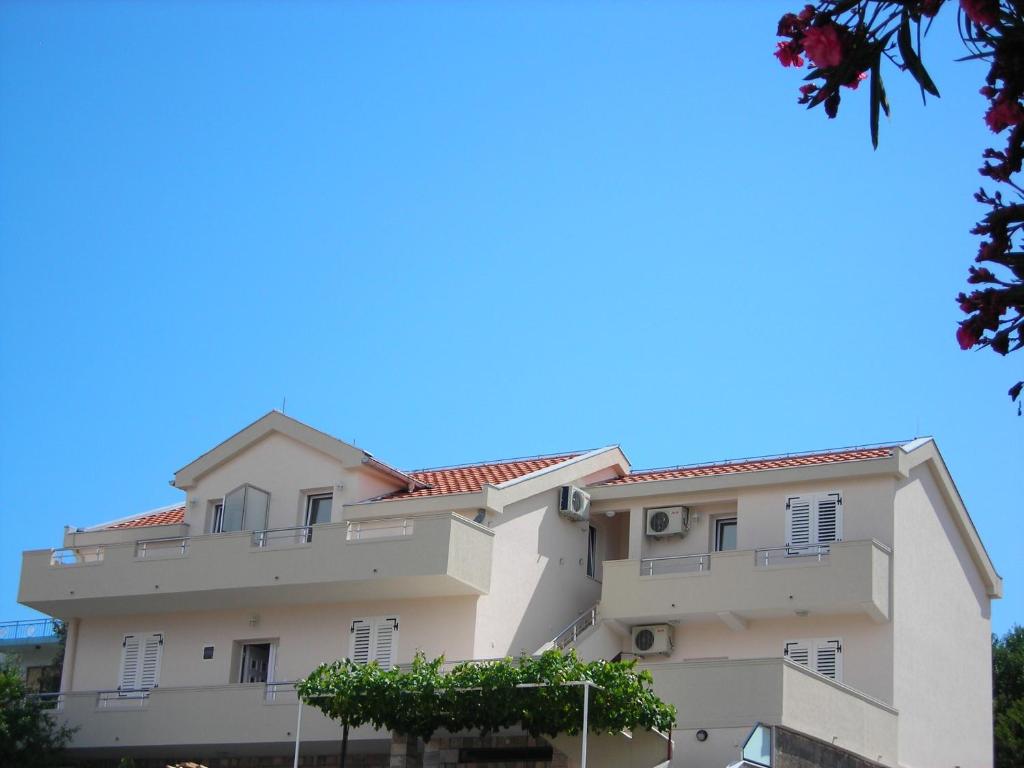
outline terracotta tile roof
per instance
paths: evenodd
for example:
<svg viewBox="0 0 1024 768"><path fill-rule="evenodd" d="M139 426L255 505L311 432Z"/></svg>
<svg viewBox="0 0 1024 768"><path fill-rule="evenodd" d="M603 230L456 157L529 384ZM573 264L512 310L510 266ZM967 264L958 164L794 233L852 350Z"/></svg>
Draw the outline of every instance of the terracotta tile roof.
<svg viewBox="0 0 1024 768"><path fill-rule="evenodd" d="M645 482L699 477L829 464L884 458L891 456L896 446L889 446L840 450L754 459L634 471L622 477L596 484L600 486L609 486Z"/></svg>
<svg viewBox="0 0 1024 768"><path fill-rule="evenodd" d="M116 529L178 524L184 523L185 505L145 514L139 517L127 520L123 520L105 527L105 529Z"/></svg>
<svg viewBox="0 0 1024 768"><path fill-rule="evenodd" d="M499 484L563 462L580 455L580 452L555 455L440 468L411 471L406 473L418 481L428 483L431 487L408 491L400 491L380 497L374 500L399 500L465 493L479 492L485 484Z"/></svg>

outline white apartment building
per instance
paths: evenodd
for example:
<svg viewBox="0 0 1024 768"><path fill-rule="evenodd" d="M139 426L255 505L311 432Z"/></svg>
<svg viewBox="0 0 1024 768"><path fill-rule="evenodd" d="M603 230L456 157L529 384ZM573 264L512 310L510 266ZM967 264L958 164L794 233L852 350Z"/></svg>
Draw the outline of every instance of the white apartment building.
<svg viewBox="0 0 1024 768"><path fill-rule="evenodd" d="M990 601L1001 594L1001 583L933 440L637 472L619 447L407 473L278 412L273 411L177 471L171 483L185 494L181 504L91 528L66 528L62 548L24 552L19 601L68 624L61 693L53 698L58 717L77 728L71 756L98 765L130 755L142 766L172 759L200 760L208 766L291 764L299 709L291 684L321 662L343 657L402 665L419 651L453 660L532 654L552 646L573 647L584 658L636 658L654 674L656 692L679 709L670 744L653 734L607 735L592 739L588 765L723 767L739 759L739 746L756 722L779 728L780 740L803 756L780 755L776 765L876 764L912 768L985 768L992 765ZM550 760L523 738L501 763L471 750L440 764L578 766L578 741L564 736L550 746ZM302 765L336 764L341 728L304 707L299 740ZM349 765L389 766L390 735L359 728L351 734Z"/></svg>

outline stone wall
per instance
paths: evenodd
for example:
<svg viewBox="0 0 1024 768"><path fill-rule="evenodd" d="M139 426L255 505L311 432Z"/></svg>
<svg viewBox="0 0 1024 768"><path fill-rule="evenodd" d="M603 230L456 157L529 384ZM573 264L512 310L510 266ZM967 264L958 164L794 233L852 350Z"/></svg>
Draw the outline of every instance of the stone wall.
<svg viewBox="0 0 1024 768"><path fill-rule="evenodd" d="M882 768L881 764L857 755L834 745L812 738L804 734L781 727L775 727L775 749L774 762L775 768Z"/></svg>

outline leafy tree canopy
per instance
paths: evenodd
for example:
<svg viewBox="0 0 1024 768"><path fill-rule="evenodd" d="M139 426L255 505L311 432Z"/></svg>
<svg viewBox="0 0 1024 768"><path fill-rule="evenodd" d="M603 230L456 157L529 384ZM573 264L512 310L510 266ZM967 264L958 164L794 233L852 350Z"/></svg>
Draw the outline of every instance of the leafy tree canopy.
<svg viewBox="0 0 1024 768"><path fill-rule="evenodd" d="M1024 627L1016 626L1001 639L993 636L993 703L994 715L996 768L1024 768Z"/></svg>
<svg viewBox="0 0 1024 768"><path fill-rule="evenodd" d="M0 669L0 765L27 768L44 768L60 765L60 756L73 731L63 726L58 727L50 715L38 700L27 695L25 685L17 666L5 663Z"/></svg>
<svg viewBox="0 0 1024 768"><path fill-rule="evenodd" d="M354 728L364 724L429 740L437 729L479 731L486 734L519 724L533 736L580 733L583 713L583 686L566 684L590 681L600 688L590 688L589 725L594 732L616 732L626 729L670 730L675 721L676 708L659 700L651 688L653 680L649 672L635 670L635 662L580 661L572 650L567 655L553 649L537 657L461 663L444 673L442 656L432 661L418 653L409 669L384 669L375 663L362 665L346 660L321 665L296 687L302 700L343 724Z"/></svg>
<svg viewBox="0 0 1024 768"><path fill-rule="evenodd" d="M986 347L1001 355L1024 348L1024 215L1024 191L1018 177L1024 161L1024 0L959 0L959 31L970 58L985 61L990 67L980 93L989 101L983 119L993 133L1005 137L1005 146L985 149L980 174L1003 187L990 194L981 188L974 198L989 209L972 231L983 238L967 280L974 288L955 297L966 318L960 322L955 335L962 350ZM938 98L939 91L922 61L922 39L941 10L955 0L822 0L815 5L809 4L797 13L787 13L779 20L775 55L784 67L809 67L797 101L811 109L821 104L830 119L837 115L844 90L855 90L867 79L871 141L877 148L880 111L889 116L890 108L881 72L885 61L915 78L924 99L928 93ZM1011 398L1018 401L1024 382L1019 381L1008 390Z"/></svg>

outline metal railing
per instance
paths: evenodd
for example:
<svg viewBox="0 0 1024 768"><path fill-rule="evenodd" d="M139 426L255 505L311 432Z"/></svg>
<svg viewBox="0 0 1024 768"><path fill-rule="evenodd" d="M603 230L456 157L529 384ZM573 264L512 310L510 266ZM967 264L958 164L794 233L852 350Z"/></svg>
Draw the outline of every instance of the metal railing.
<svg viewBox="0 0 1024 768"><path fill-rule="evenodd" d="M663 573L673 573L702 572L711 568L711 553L706 553L646 558L641 560L641 575L657 575L656 571Z"/></svg>
<svg viewBox="0 0 1024 768"><path fill-rule="evenodd" d="M830 548L829 544L809 544L795 546L791 545L780 547L755 549L755 564L759 566L767 566L775 562L779 562L798 557L814 557L820 562L824 556L829 554Z"/></svg>
<svg viewBox="0 0 1024 768"><path fill-rule="evenodd" d="M137 689L103 690L97 692L96 708L142 707L147 705L152 688L139 688Z"/></svg>
<svg viewBox="0 0 1024 768"><path fill-rule="evenodd" d="M414 531L414 521L410 518L388 518L390 519L355 521L348 522L346 537L347 541L362 541L383 538L411 536Z"/></svg>
<svg viewBox="0 0 1024 768"><path fill-rule="evenodd" d="M297 701L297 693L295 687L298 681L275 681L275 682L265 682L265 699L268 703L278 701L283 698L286 702L292 702Z"/></svg>
<svg viewBox="0 0 1024 768"><path fill-rule="evenodd" d="M313 535L313 525L252 531L252 547L267 549L279 546L287 546L311 543Z"/></svg>
<svg viewBox="0 0 1024 768"><path fill-rule="evenodd" d="M59 711L63 710L64 706L64 693L58 692L49 692L47 693L31 693L26 695L26 699L39 702L43 709Z"/></svg>
<svg viewBox="0 0 1024 768"><path fill-rule="evenodd" d="M166 537L160 538L140 540L136 541L135 555L136 559L156 559L174 557L184 557L188 552L190 537Z"/></svg>
<svg viewBox="0 0 1024 768"><path fill-rule="evenodd" d="M52 549L50 563L51 567L67 567L100 562L104 560L104 548L100 545L90 547Z"/></svg>
<svg viewBox="0 0 1024 768"><path fill-rule="evenodd" d="M61 622L54 619L44 618L27 620L11 621L0 623L0 642L19 640L39 640L57 637Z"/></svg>
<svg viewBox="0 0 1024 768"><path fill-rule="evenodd" d="M552 645L556 648L563 650L568 646L576 641L581 634L596 623L598 605L596 604L582 613L571 623L556 635L552 641Z"/></svg>

